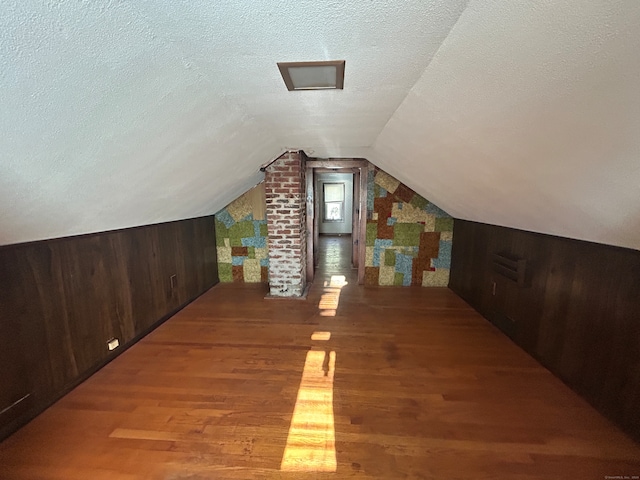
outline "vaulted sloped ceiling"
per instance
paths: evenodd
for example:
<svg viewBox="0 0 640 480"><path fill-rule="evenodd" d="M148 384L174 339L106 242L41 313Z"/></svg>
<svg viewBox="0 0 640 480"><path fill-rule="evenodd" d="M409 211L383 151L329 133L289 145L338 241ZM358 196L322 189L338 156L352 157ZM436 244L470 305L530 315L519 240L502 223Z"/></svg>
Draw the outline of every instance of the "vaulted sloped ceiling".
<svg viewBox="0 0 640 480"><path fill-rule="evenodd" d="M8 1L0 9L0 245L181 219L214 213L262 178L258 168L289 148L304 149L313 156L359 156L368 158L456 217L640 249L640 32L640 3L635 0L554 1L428 0L390 2L386 0L320 1L313 0L209 1ZM346 59L345 89L341 91L287 92L275 62Z"/></svg>
<svg viewBox="0 0 640 480"><path fill-rule="evenodd" d="M471 2L426 70L375 141L373 161L429 198L454 217L640 249L640 1L482 1Z"/></svg>

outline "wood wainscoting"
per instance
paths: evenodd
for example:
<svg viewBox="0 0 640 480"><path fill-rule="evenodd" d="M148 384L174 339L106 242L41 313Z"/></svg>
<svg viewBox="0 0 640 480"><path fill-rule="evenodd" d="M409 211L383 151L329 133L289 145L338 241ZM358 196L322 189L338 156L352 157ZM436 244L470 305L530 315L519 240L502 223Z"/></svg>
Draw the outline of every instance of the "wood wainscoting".
<svg viewBox="0 0 640 480"><path fill-rule="evenodd" d="M640 252L633 250L460 220L455 220L455 226L450 287L484 316L506 333L520 346L589 401L594 406L636 438L640 440ZM510 279L495 268L496 258L510 258L527 266L522 281Z"/></svg>
<svg viewBox="0 0 640 480"><path fill-rule="evenodd" d="M201 218L73 237L0 247L0 393L0 440L10 434L154 327L218 282L213 215ZM115 338L119 340L120 347L111 352L106 343Z"/></svg>

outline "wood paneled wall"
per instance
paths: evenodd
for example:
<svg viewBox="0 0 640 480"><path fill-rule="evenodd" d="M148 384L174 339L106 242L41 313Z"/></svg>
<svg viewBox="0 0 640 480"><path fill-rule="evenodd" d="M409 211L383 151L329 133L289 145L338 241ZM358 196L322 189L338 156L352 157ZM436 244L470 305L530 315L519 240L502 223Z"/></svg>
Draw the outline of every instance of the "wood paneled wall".
<svg viewBox="0 0 640 480"><path fill-rule="evenodd" d="M640 441L640 252L632 250L460 220L456 220L452 258L450 288L511 337L514 341L635 438ZM527 283L522 287L495 271L493 254L526 260Z"/></svg>
<svg viewBox="0 0 640 480"><path fill-rule="evenodd" d="M0 247L0 412L0 439L5 437L175 312L218 282L214 224L213 216L75 237ZM119 339L121 346L112 352L108 352L107 341L115 337ZM7 407L24 398L12 408Z"/></svg>

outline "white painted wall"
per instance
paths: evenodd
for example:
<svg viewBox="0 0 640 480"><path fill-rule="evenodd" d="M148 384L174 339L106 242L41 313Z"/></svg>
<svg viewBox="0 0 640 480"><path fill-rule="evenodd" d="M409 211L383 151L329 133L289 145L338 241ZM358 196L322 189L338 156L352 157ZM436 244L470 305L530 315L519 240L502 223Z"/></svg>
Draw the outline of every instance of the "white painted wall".
<svg viewBox="0 0 640 480"><path fill-rule="evenodd" d="M340 183L344 184L345 193L344 222L324 222L324 215L322 211L318 212L319 218L319 230L320 234L352 234L353 204L353 174L341 173L322 173L317 175L316 180L316 185L315 194L320 196L320 204L324 203L323 192L323 183Z"/></svg>

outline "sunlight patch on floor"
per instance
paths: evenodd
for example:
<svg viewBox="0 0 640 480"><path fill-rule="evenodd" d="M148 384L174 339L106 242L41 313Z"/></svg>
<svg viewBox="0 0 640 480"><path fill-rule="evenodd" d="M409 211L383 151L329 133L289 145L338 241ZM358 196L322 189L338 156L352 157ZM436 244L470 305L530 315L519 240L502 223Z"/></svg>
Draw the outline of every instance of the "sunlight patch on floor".
<svg viewBox="0 0 640 480"><path fill-rule="evenodd" d="M337 467L335 445L335 431L333 407L333 384L336 354L332 351L311 350L307 354L306 360L281 465L281 471L320 472L335 472Z"/></svg>
<svg viewBox="0 0 640 480"><path fill-rule="evenodd" d="M329 281L325 281L324 290L319 302L320 316L335 316L337 311L340 297L341 289L348 284L344 275L333 275Z"/></svg>
<svg viewBox="0 0 640 480"><path fill-rule="evenodd" d="M331 336L331 332L325 331L315 331L311 336L311 340L316 341L326 341L330 340Z"/></svg>

